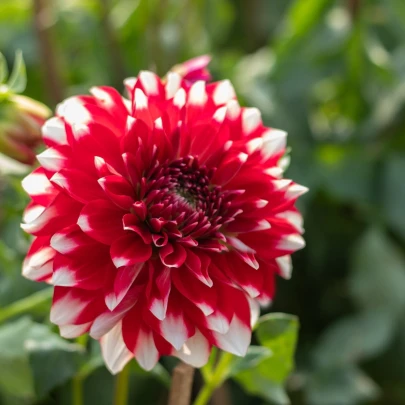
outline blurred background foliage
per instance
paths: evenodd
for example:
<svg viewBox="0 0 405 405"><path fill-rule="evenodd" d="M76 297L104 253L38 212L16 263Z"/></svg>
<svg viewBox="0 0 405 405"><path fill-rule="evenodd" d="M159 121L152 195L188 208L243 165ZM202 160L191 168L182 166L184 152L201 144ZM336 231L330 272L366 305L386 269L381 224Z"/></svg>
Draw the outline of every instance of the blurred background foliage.
<svg viewBox="0 0 405 405"><path fill-rule="evenodd" d="M259 107L267 125L288 130L292 159L287 175L310 189L301 204L305 219L307 248L295 255L292 281L278 281L278 293L271 311L280 311L298 315L301 326L296 356L296 369L286 383L292 405L403 405L405 401L405 93L405 1L399 0L0 0L0 48L11 65L16 48L22 50L27 64L28 86L25 94L54 107L63 97L85 92L93 85L110 84L121 90L123 77L135 75L141 69L152 69L162 75L174 64L205 52L213 56L211 68L215 79L231 78L242 103ZM38 305L31 315L0 324L0 404L69 404L71 388L80 379L85 380L85 404L111 405L112 378L102 366L97 345L66 341L58 337L47 321L47 305ZM21 278L19 269L28 242L19 229L21 212L26 202L19 185L21 175L15 174L1 177L0 232L0 308L33 293L41 299L41 286ZM211 402L216 405L289 404L287 396L268 380L260 377L277 369L273 382L285 377L276 360L265 364L258 357L251 367L252 373L240 369ZM134 402L145 405L164 403L172 360L165 360L164 366L147 375L133 364L131 395ZM270 350L278 341L274 338L267 347L266 332L259 332L256 339ZM287 319L287 339L280 343L291 347L288 328L298 327Z"/></svg>

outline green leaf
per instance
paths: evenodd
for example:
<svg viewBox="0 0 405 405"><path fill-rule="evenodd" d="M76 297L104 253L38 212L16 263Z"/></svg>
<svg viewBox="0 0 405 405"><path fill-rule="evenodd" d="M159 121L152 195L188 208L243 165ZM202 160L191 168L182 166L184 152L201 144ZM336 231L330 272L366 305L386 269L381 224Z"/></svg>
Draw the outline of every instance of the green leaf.
<svg viewBox="0 0 405 405"><path fill-rule="evenodd" d="M254 369L247 371L247 370L239 374L235 377L236 381L250 394L259 396L275 404L280 405L289 405L290 401L283 386L281 384L271 381L258 370Z"/></svg>
<svg viewBox="0 0 405 405"><path fill-rule="evenodd" d="M379 394L379 389L374 382L359 369L354 367L349 367L325 369L320 370L310 378L306 391L307 403L313 405L356 405L365 401L370 401L376 399Z"/></svg>
<svg viewBox="0 0 405 405"><path fill-rule="evenodd" d="M0 328L0 370L7 370L7 372L0 372L0 392L7 396L28 401L34 400L35 396L34 381L29 362L28 354L24 350L24 343L28 336L32 323L29 319L25 318L12 323L5 325Z"/></svg>
<svg viewBox="0 0 405 405"><path fill-rule="evenodd" d="M403 185L403 173L405 173L405 157L397 155L392 157L386 164L384 175L384 189L382 193L384 212L388 222L392 228L398 231L405 240L405 217L404 213L405 201L405 188Z"/></svg>
<svg viewBox="0 0 405 405"><path fill-rule="evenodd" d="M44 397L47 393L57 386L67 381L75 375L78 369L81 357L84 353L84 349L79 345L71 343L63 339L51 331L46 325L34 324L31 328L28 337L24 345L29 354L30 363L35 383L35 390L39 398Z"/></svg>
<svg viewBox="0 0 405 405"><path fill-rule="evenodd" d="M355 247L354 253L353 268L352 275L349 280L349 287L353 298L361 308L369 310L385 310L392 316L400 316L405 306L405 262L404 258L398 250L383 232L378 229L371 229L364 235Z"/></svg>
<svg viewBox="0 0 405 405"><path fill-rule="evenodd" d="M341 366L346 364L350 365L377 355L387 348L394 336L396 329L396 322L388 311L375 311L373 310L353 315L340 319L329 327L322 335L319 343L316 347L314 354L316 365L322 367Z"/></svg>
<svg viewBox="0 0 405 405"><path fill-rule="evenodd" d="M273 356L273 352L269 348L265 347L257 346L249 346L247 353L244 357L240 357L234 356L234 361L230 364L230 368L228 376L233 376L245 370L249 370L256 367L260 363L264 360L272 356Z"/></svg>
<svg viewBox="0 0 405 405"><path fill-rule="evenodd" d="M22 53L20 50L16 52L14 64L13 69L7 84L9 88L12 92L19 93L23 92L25 90L27 82L26 69Z"/></svg>
<svg viewBox="0 0 405 405"><path fill-rule="evenodd" d="M307 1L296 0L290 7L287 13L285 38L281 41L277 50L278 54L282 55L293 50L298 43L302 41L309 32L316 27L328 7L332 4L332 0L305 0Z"/></svg>
<svg viewBox="0 0 405 405"><path fill-rule="evenodd" d="M0 55L0 84L1 84L5 81L8 76L8 71L7 62L3 54L1 52Z"/></svg>
<svg viewBox="0 0 405 405"><path fill-rule="evenodd" d="M7 370L7 372L0 372L0 393L12 398L23 399L29 403L36 398L42 398L52 389L70 379L77 371L81 354L83 353L83 347L68 342L52 332L48 326L35 323L26 317L5 325L0 328L0 370Z"/></svg>
<svg viewBox="0 0 405 405"><path fill-rule="evenodd" d="M296 344L299 324L298 320L295 316L278 313L265 315L259 319L256 335L259 342L267 351L255 349L250 354L250 368L244 366L240 366L240 371L233 373L237 382L248 392L262 397L276 404L283 405L289 404L289 400L287 395L283 386L286 379L293 368L294 362L293 358ZM249 363L248 358L246 366Z"/></svg>
<svg viewBox="0 0 405 405"><path fill-rule="evenodd" d="M260 318L256 333L258 339L261 345L269 349L273 352L273 356L258 366L265 371L266 376L272 380L280 383L284 382L287 377L294 367L294 353L297 340L299 325L298 318L292 315L277 313L271 313Z"/></svg>

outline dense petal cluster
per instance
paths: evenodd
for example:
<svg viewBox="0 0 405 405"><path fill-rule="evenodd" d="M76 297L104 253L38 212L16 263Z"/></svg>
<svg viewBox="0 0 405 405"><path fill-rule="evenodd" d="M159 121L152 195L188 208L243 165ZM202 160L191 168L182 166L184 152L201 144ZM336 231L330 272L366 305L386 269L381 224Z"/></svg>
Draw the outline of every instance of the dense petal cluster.
<svg viewBox="0 0 405 405"><path fill-rule="evenodd" d="M303 246L301 217L295 206L296 199L307 189L283 178L279 162L285 151L286 132L263 126L258 109L240 107L229 80L208 84L201 80L193 83L172 71L164 81L151 72L143 71L138 77L125 80L129 98L124 98L114 89L107 87L92 87L91 95L70 98L58 106L56 115L43 126L43 137L48 148L37 157L41 165L22 182L32 201L25 211L23 229L35 237L24 263L23 274L30 279L52 283L55 288L50 320L59 326L62 335L71 338L87 332L95 339L100 339L106 364L113 373L117 372L134 356L144 369L151 369L162 355L174 355L196 367L206 364L212 345L238 355L244 355L250 342L252 325L257 317L259 304L268 304L273 298L276 274L289 278L291 269L290 254Z"/></svg>

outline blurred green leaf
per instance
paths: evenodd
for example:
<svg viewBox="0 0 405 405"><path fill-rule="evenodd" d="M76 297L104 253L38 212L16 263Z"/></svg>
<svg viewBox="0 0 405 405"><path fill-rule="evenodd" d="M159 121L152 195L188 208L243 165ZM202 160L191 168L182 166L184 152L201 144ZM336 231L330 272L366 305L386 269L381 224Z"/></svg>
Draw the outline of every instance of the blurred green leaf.
<svg viewBox="0 0 405 405"><path fill-rule="evenodd" d="M403 311L405 304L405 262L404 258L392 242L387 237L383 232L374 228L367 231L354 248L353 267L353 272L349 280L349 287L354 300L361 308L369 310L386 309L393 317L399 314Z"/></svg>
<svg viewBox="0 0 405 405"><path fill-rule="evenodd" d="M396 323L388 311L370 311L349 316L341 319L330 326L322 335L320 341L316 347L314 354L317 365L321 368L344 365L351 365L377 355L387 348L394 336Z"/></svg>
<svg viewBox="0 0 405 405"><path fill-rule="evenodd" d="M291 52L298 43L305 39L305 37L318 23L323 14L329 5L330 6L333 2L330 0L308 0L304 1L300 0L296 0L290 7L286 16L286 27L285 36L281 41L277 50L278 54L282 56L287 52Z"/></svg>
<svg viewBox="0 0 405 405"><path fill-rule="evenodd" d="M257 338L260 343L269 352L258 350L254 350L251 354L251 361L255 363L249 368L241 366L241 371L234 373L236 381L247 391L253 394L259 395L268 400L280 405L288 404L289 400L286 394L283 386L286 379L292 370L294 361L294 354L297 338L299 324L298 320L295 316L278 313L274 313L263 316L259 320L256 333Z"/></svg>
<svg viewBox="0 0 405 405"><path fill-rule="evenodd" d="M29 319L24 318L17 321L0 327L0 392L8 396L18 399L23 399L29 403L33 400L35 396L34 381L29 362L29 358L27 353L24 349L25 342L28 338L32 323Z"/></svg>
<svg viewBox="0 0 405 405"><path fill-rule="evenodd" d="M291 403L286 392L284 387L280 384L271 380L265 375L264 375L258 370L253 369L249 371L245 371L239 374L235 377L236 381L250 394L259 396L263 398L273 404L280 405L288 405Z"/></svg>
<svg viewBox="0 0 405 405"><path fill-rule="evenodd" d="M269 348L265 347L257 346L250 346L248 349L247 354L243 357L234 356L234 361L230 364L230 368L228 376L230 377L238 374L245 370L249 370L255 367L264 360L272 356L273 356L273 352Z"/></svg>
<svg viewBox="0 0 405 405"><path fill-rule="evenodd" d="M261 345L271 350L274 356L259 364L259 368L265 372L267 377L272 380L279 383L284 382L287 377L292 370L294 363L294 353L298 335L299 323L297 316L279 313L271 313L260 318L258 324L256 332L257 338Z"/></svg>
<svg viewBox="0 0 405 405"><path fill-rule="evenodd" d="M55 387L67 381L76 374L79 367L79 362L85 350L81 346L69 342L52 332L47 326L38 324L33 324L30 330L28 338L25 342L24 346L28 353L35 384L35 391L39 398L43 397Z"/></svg>
<svg viewBox="0 0 405 405"><path fill-rule="evenodd" d="M403 179L403 175L405 172L405 157L397 155L393 155L386 163L386 166L384 172L384 189L382 193L384 213L391 227L395 230L399 232L401 236L405 239L405 217L404 213L405 205L405 189Z"/></svg>
<svg viewBox="0 0 405 405"><path fill-rule="evenodd" d="M12 92L17 93L22 93L25 89L27 84L27 80L26 69L21 49L15 53L14 65L10 76L7 85Z"/></svg>
<svg viewBox="0 0 405 405"><path fill-rule="evenodd" d="M0 84L1 84L5 81L8 76L8 71L7 62L3 54L0 51Z"/></svg>
<svg viewBox="0 0 405 405"><path fill-rule="evenodd" d="M376 399L379 393L379 389L374 382L356 367L344 367L340 368L323 369L311 377L306 395L308 404L315 405L353 405Z"/></svg>
<svg viewBox="0 0 405 405"><path fill-rule="evenodd" d="M44 397L50 390L71 378L77 371L79 357L83 350L80 346L68 342L52 332L48 326L35 323L27 318L22 318L16 321L0 327L0 392L9 397L21 398L30 403L37 397Z"/></svg>

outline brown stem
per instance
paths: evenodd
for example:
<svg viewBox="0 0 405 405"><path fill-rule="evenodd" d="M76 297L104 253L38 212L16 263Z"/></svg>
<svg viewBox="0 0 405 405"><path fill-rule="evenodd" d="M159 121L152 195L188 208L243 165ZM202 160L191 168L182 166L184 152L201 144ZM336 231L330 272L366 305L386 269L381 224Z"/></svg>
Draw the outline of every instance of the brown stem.
<svg viewBox="0 0 405 405"><path fill-rule="evenodd" d="M232 405L230 392L229 387L225 381L224 384L221 386L215 391L214 392L211 400L211 404L214 405Z"/></svg>
<svg viewBox="0 0 405 405"><path fill-rule="evenodd" d="M191 397L192 386L194 374L194 368L184 363L180 363L173 369L172 379L172 383L169 395L168 405L189 405Z"/></svg>
<svg viewBox="0 0 405 405"><path fill-rule="evenodd" d="M349 11L352 21L355 21L358 17L360 12L361 6L361 0L348 0L348 7Z"/></svg>
<svg viewBox="0 0 405 405"><path fill-rule="evenodd" d="M38 39L38 43L42 61L42 67L45 79L45 85L50 101L55 105L63 99L64 87L59 65L57 60L52 34L52 20L51 9L52 5L51 0L33 0L34 23L35 29Z"/></svg>
<svg viewBox="0 0 405 405"><path fill-rule="evenodd" d="M126 76L125 71L125 67L122 56L120 52L119 44L117 39L109 17L110 11L110 4L109 0L99 0L101 22L101 26L106 43L106 47L111 66L113 83L118 88L122 87L122 81Z"/></svg>

